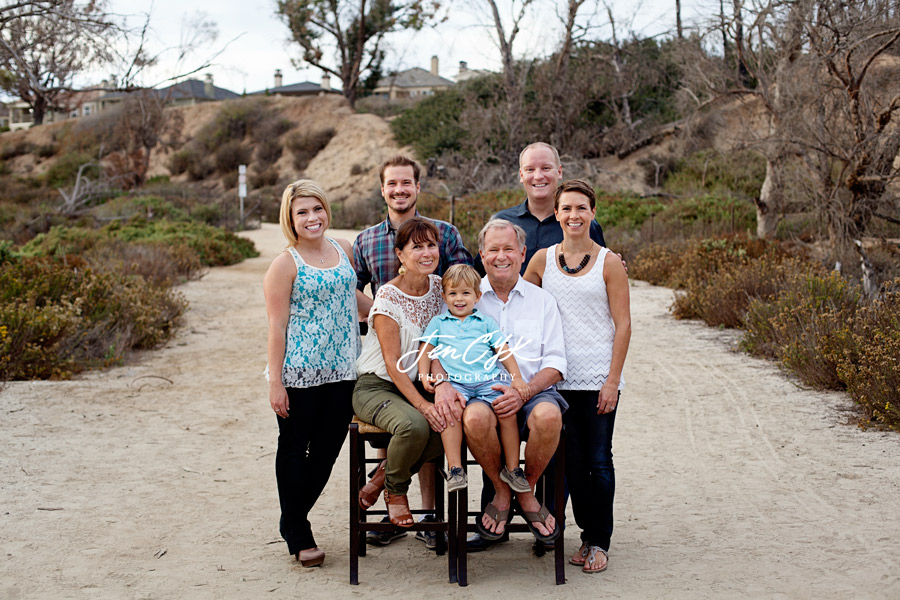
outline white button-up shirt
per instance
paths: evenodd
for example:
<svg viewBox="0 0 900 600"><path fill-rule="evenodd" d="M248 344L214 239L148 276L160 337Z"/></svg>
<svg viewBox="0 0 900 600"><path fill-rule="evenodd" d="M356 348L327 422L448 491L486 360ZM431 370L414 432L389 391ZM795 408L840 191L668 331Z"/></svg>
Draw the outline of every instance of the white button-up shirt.
<svg viewBox="0 0 900 600"><path fill-rule="evenodd" d="M512 350L524 380L529 382L541 369L555 368L565 379L567 366L561 318L555 298L551 294L519 277L506 302L502 301L493 290L488 278L484 277L481 283L482 296L476 305L477 309L496 321L507 340L508 347Z"/></svg>

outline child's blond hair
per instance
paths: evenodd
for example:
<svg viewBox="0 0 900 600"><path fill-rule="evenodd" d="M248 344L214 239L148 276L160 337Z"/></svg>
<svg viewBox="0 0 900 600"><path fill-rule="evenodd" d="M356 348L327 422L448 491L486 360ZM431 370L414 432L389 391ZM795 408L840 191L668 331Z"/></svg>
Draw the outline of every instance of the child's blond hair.
<svg viewBox="0 0 900 600"><path fill-rule="evenodd" d="M450 267L444 274L442 278L442 288L445 293L450 288L462 285L472 287L476 293L480 295L481 283L481 278L478 273L472 266L465 264L457 264Z"/></svg>

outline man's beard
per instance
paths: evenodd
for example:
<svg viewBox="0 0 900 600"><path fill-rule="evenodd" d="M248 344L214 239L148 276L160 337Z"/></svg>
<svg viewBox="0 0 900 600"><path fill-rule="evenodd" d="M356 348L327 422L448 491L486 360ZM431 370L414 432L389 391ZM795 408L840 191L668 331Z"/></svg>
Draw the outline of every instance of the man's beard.
<svg viewBox="0 0 900 600"><path fill-rule="evenodd" d="M409 196L402 198L397 198L391 197L392 201L395 201L399 199L409 201L408 206L402 210L393 209L395 212L401 215L407 214L416 210L417 197L413 196Z"/></svg>

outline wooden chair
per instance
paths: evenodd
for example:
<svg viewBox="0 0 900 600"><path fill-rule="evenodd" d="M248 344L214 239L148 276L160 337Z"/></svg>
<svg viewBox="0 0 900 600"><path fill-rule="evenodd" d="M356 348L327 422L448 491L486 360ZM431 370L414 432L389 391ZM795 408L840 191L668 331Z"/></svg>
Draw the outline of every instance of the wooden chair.
<svg viewBox="0 0 900 600"><path fill-rule="evenodd" d="M467 560L466 539L468 533L477 531L474 521L470 522L469 517L481 518L481 510L468 511L468 487L459 491L457 523L458 527L457 539L459 540L458 551L458 585L467 587ZM555 463L554 486L554 517L560 528L564 522L565 506L564 488L565 460L565 432L563 428L557 449L554 455ZM557 585L565 584L565 567L566 561L564 545L564 532L561 532L555 543L554 549L555 569L555 580ZM515 522L512 513L505 529L511 533L532 533L524 522ZM535 491L536 498L544 504L548 504L545 491L547 475L545 472L538 481ZM544 543L538 542L536 550L539 556L543 555ZM470 465L478 465L477 461L469 459L465 461L466 471Z"/></svg>
<svg viewBox="0 0 900 600"><path fill-rule="evenodd" d="M351 585L358 585L358 575L359 557L367 555L365 539L367 531L390 531L396 528L393 524L380 522L380 518L387 514L387 510L365 510L360 507L358 498L360 488L365 484L368 465L381 463L381 459L366 457L367 442L372 441L385 443L390 439L391 434L373 425L360 421L355 415L349 427L350 435L350 581ZM432 461L436 466L435 485L435 508L434 512L440 521L436 523L417 523L405 529L409 531L433 531L438 533L436 551L438 555L448 554L448 574L450 583L457 583L457 576L459 543L457 518L458 512L457 492L449 494L448 509L445 515L444 492L444 480L439 473L443 462L443 455ZM413 515L430 514L430 510L415 509L410 511ZM371 521L367 519L369 515L378 516L379 521ZM448 534L445 542L444 533ZM463 536L463 548L465 540Z"/></svg>

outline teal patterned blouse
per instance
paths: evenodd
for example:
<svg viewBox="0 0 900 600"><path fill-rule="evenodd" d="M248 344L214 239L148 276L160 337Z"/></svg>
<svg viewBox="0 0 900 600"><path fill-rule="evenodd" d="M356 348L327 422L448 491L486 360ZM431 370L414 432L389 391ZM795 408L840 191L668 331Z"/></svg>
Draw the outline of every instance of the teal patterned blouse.
<svg viewBox="0 0 900 600"><path fill-rule="evenodd" d="M285 357L282 376L284 387L303 388L344 380L354 380L357 376L355 363L360 351L356 289L357 276L346 255L338 243L329 238L341 257L338 266L322 269L308 265L293 247L288 249L297 267L297 273L291 293L289 318L286 334Z"/></svg>

